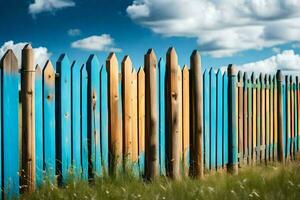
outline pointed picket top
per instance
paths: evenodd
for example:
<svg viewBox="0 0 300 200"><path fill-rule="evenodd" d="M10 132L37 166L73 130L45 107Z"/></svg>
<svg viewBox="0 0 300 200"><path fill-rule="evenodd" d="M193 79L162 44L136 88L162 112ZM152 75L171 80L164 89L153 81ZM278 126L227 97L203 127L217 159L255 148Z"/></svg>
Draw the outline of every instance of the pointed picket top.
<svg viewBox="0 0 300 200"><path fill-rule="evenodd" d="M185 63L182 69L183 74L189 73L189 70L187 65Z"/></svg>
<svg viewBox="0 0 300 200"><path fill-rule="evenodd" d="M0 68L7 73L18 73L18 63L17 59L15 55L11 49L8 49L6 53L4 55L1 60L1 64Z"/></svg>
<svg viewBox="0 0 300 200"><path fill-rule="evenodd" d="M157 61L157 59L154 49L150 48L150 50L149 48L146 55L150 55L149 56L153 61L154 59L156 63Z"/></svg>
<svg viewBox="0 0 300 200"><path fill-rule="evenodd" d="M251 80L254 84L255 82L255 78L256 80L255 74L256 73L252 72L251 76Z"/></svg>
<svg viewBox="0 0 300 200"><path fill-rule="evenodd" d="M47 84L51 85L55 83L55 71L52 64L50 60L47 60L47 61L44 67L43 72L44 80L45 80Z"/></svg>
<svg viewBox="0 0 300 200"><path fill-rule="evenodd" d="M243 80L246 81L249 79L248 73L246 72L244 72L243 76Z"/></svg>
<svg viewBox="0 0 300 200"><path fill-rule="evenodd" d="M201 56L198 50L193 50L192 55L191 53L190 59L191 63L198 63L199 66L201 66Z"/></svg>
<svg viewBox="0 0 300 200"><path fill-rule="evenodd" d="M71 65L72 72L73 71L80 72L81 68L82 67L78 64L76 64L78 63L74 60Z"/></svg>
<svg viewBox="0 0 300 200"><path fill-rule="evenodd" d="M118 61L115 53L113 52L111 52L107 58L106 61L106 67L108 72L113 71L117 71L118 73Z"/></svg>
<svg viewBox="0 0 300 200"><path fill-rule="evenodd" d="M107 70L105 66L103 65L102 65L100 70L100 74L106 74L107 72Z"/></svg>
<svg viewBox="0 0 300 200"><path fill-rule="evenodd" d="M96 55L95 54L91 54L88 59L87 62L87 66L89 66L96 65L94 66L99 67L100 66L99 61Z"/></svg>
<svg viewBox="0 0 300 200"><path fill-rule="evenodd" d="M207 76L205 75L209 74L209 70L208 69L204 69L203 74L203 76Z"/></svg>
<svg viewBox="0 0 300 200"><path fill-rule="evenodd" d="M277 82L278 81L282 82L284 78L283 75L282 71L281 70L277 70L276 75Z"/></svg>
<svg viewBox="0 0 300 200"><path fill-rule="evenodd" d="M238 80L240 83L243 79L243 72L240 70L239 69L238 76Z"/></svg>
<svg viewBox="0 0 300 200"><path fill-rule="evenodd" d="M140 67L137 73L138 77L145 77L145 73L143 67Z"/></svg>
<svg viewBox="0 0 300 200"><path fill-rule="evenodd" d="M268 74L265 74L264 79L265 83L268 84L269 83L268 79L269 81L268 76Z"/></svg>
<svg viewBox="0 0 300 200"><path fill-rule="evenodd" d="M212 66L209 71L209 74L215 74L214 68Z"/></svg>
<svg viewBox="0 0 300 200"><path fill-rule="evenodd" d="M155 68L156 68L157 60L155 53L153 49L149 49L144 57L145 59L145 71L149 70L147 69L152 67Z"/></svg>
<svg viewBox="0 0 300 200"><path fill-rule="evenodd" d="M35 70L35 74L37 75L41 75L43 70L37 63Z"/></svg>
<svg viewBox="0 0 300 200"><path fill-rule="evenodd" d="M176 51L174 47L170 47L167 52L167 67L173 68L177 68L178 64L178 59Z"/></svg>
<svg viewBox="0 0 300 200"><path fill-rule="evenodd" d="M28 49L32 49L32 47L30 43L26 44L23 48L23 50Z"/></svg>
<svg viewBox="0 0 300 200"><path fill-rule="evenodd" d="M222 77L222 70L220 69L217 70L217 75L218 77Z"/></svg>
<svg viewBox="0 0 300 200"><path fill-rule="evenodd" d="M291 75L290 74L289 79L290 83L294 82L293 81L293 76Z"/></svg>
<svg viewBox="0 0 300 200"><path fill-rule="evenodd" d="M67 55L65 54L61 54L58 60L57 61L56 69L57 73L60 73L61 69L62 66L67 67L70 69L71 67L69 59Z"/></svg>
<svg viewBox="0 0 300 200"><path fill-rule="evenodd" d="M124 72L126 72L130 73L132 70L132 63L130 58L127 54L123 59L121 64L122 68L122 72L124 69Z"/></svg>
<svg viewBox="0 0 300 200"><path fill-rule="evenodd" d="M299 84L299 78L300 77L296 76L296 83Z"/></svg>
<svg viewBox="0 0 300 200"><path fill-rule="evenodd" d="M236 76L238 72L237 69L237 67L233 64L229 64L227 70L229 76Z"/></svg>
<svg viewBox="0 0 300 200"><path fill-rule="evenodd" d="M160 69L162 69L166 67L164 59L161 57L160 56L158 63L159 70Z"/></svg>
<svg viewBox="0 0 300 200"><path fill-rule="evenodd" d="M264 83L264 77L263 73L260 73L259 78L260 82L263 83Z"/></svg>

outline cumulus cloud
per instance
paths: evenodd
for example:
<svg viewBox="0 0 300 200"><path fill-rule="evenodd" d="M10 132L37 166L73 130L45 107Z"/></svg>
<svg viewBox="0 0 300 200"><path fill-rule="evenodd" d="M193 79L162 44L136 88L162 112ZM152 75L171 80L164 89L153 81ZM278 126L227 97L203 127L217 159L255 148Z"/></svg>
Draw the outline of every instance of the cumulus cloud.
<svg viewBox="0 0 300 200"><path fill-rule="evenodd" d="M34 2L29 5L29 13L34 15L39 13L46 12L52 12L56 10L65 8L69 7L73 7L75 6L75 2L72 0L34 0Z"/></svg>
<svg viewBox="0 0 300 200"><path fill-rule="evenodd" d="M12 49L18 60L18 64L20 68L21 65L21 52L25 45L29 43L27 42L14 43L14 41L7 41L1 46L0 51L0 59L5 54L8 49ZM38 48L33 48L34 53L34 57L35 65L37 64L42 67L44 66L46 61L50 58L51 54L46 47L36 47Z"/></svg>
<svg viewBox="0 0 300 200"><path fill-rule="evenodd" d="M140 25L150 28L153 32L167 36L177 36L197 38L197 42L201 51L216 57L231 56L238 52L251 49L257 50L287 43L300 41L300 0L202 0L135 0L126 10L130 18Z"/></svg>
<svg viewBox="0 0 300 200"><path fill-rule="evenodd" d="M68 31L68 35L71 36L76 36L81 35L81 30L79 29L69 29Z"/></svg>
<svg viewBox="0 0 300 200"><path fill-rule="evenodd" d="M249 63L248 63L238 66L239 69L243 71L259 72L268 73L274 73L279 69L280 69L284 71L293 71L298 74L300 73L300 69L299 65L300 61L300 55L295 53L294 50L285 50L285 51L260 61Z"/></svg>
<svg viewBox="0 0 300 200"><path fill-rule="evenodd" d="M101 35L95 35L79 40L72 42L71 45L72 48L76 48L84 50L103 51L111 51L120 52L121 50L120 48L116 48L114 43L114 39L108 34L103 34Z"/></svg>

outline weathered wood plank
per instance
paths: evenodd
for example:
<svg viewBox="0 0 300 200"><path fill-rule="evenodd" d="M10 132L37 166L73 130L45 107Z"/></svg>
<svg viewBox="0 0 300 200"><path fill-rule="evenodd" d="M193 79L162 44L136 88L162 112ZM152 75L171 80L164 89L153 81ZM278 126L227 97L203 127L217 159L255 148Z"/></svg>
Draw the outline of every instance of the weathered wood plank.
<svg viewBox="0 0 300 200"><path fill-rule="evenodd" d="M256 81L257 87L256 105L257 107L256 112L256 126L257 140L256 145L257 143L256 152L257 157L256 160L258 162L260 162L261 158L261 119L262 121L261 114L261 82L259 78L258 77Z"/></svg>
<svg viewBox="0 0 300 200"><path fill-rule="evenodd" d="M132 72L131 91L131 95L132 113L132 166L133 164L132 169L134 174L137 175L139 174L138 165L138 127L137 108L137 73L134 68Z"/></svg>
<svg viewBox="0 0 300 200"><path fill-rule="evenodd" d="M287 139L287 144L286 148L287 156L287 160L290 160L291 138L291 103L290 105L291 99L291 88L289 78L289 76L286 76L286 87L287 99L286 103L287 107L287 115L286 119L287 127L287 135L286 133Z"/></svg>
<svg viewBox="0 0 300 200"><path fill-rule="evenodd" d="M28 44L22 49L21 86L21 91L22 113L22 172L21 181L23 186L20 190L25 191L33 192L35 188L35 183L36 173L35 165L36 160L35 155L35 73L33 57L33 50L30 44Z"/></svg>
<svg viewBox="0 0 300 200"><path fill-rule="evenodd" d="M105 66L102 66L100 72L100 89L101 93L100 94L100 117L101 147L101 156L102 160L103 172L107 174L108 173L109 165L109 143L108 122L108 98L109 100L108 93L108 77L107 70Z"/></svg>
<svg viewBox="0 0 300 200"><path fill-rule="evenodd" d="M56 71L59 75L56 81L56 96L55 94L56 100L56 131L57 151L56 155L57 163L57 173L59 176L59 183L65 183L68 177L70 171L71 165L71 115L70 117L71 111L71 66L68 57L63 53L59 58L56 64Z"/></svg>
<svg viewBox="0 0 300 200"><path fill-rule="evenodd" d="M278 100L276 106L277 104L278 110L277 109L278 113L278 160L282 162L284 162L284 156L285 158L284 151L284 106L284 96L283 77L282 73L279 69L276 74L277 90L277 94Z"/></svg>
<svg viewBox="0 0 300 200"><path fill-rule="evenodd" d="M238 151L239 157L238 155L239 164L240 168L242 166L244 162L243 158L244 154L244 143L243 137L244 126L243 128L244 122L244 117L243 112L244 106L244 102L243 84L244 86L243 78L243 74L240 70L238 73L238 85L239 83L238 92Z"/></svg>
<svg viewBox="0 0 300 200"><path fill-rule="evenodd" d="M2 185L4 192L4 199L18 198L19 194L19 138L18 125L19 121L18 119L19 97L18 86L19 88L19 78L17 58L16 57L11 49L9 49L2 58L0 63L1 75L2 81L1 79L2 111L2 160L2 171L3 175L2 180Z"/></svg>
<svg viewBox="0 0 300 200"><path fill-rule="evenodd" d="M123 125L122 130L123 128L123 158L125 169L127 169L132 161L132 108L131 100L132 96L132 88L131 90L132 84L131 85L132 79L132 64L129 56L125 56L121 64L122 68L122 109L123 116L122 114Z"/></svg>
<svg viewBox="0 0 300 200"><path fill-rule="evenodd" d="M89 153L89 177L92 178L95 176L100 176L102 173L101 159L102 161L100 150L101 150L100 137L100 75L100 67L98 59L95 55L90 55L87 61L86 65L88 76L88 109L87 107L88 115L88 141L89 147L88 145Z"/></svg>
<svg viewBox="0 0 300 200"><path fill-rule="evenodd" d="M235 66L231 64L232 65L229 65L227 69L229 78L229 89L228 93L229 99L229 124L229 133L228 131L229 136L228 149L229 149L228 156L228 163L229 171L234 174L238 173L238 159L237 157L238 153L237 149L238 151L237 140L238 142L237 135L237 91L236 87L237 77L237 70Z"/></svg>
<svg viewBox="0 0 300 200"><path fill-rule="evenodd" d="M293 82L293 78L292 76L288 77L290 78L290 107L290 116L291 122L290 120L291 126L290 124L291 128L291 144L290 148L291 154L290 152L291 158L292 161L294 158L294 93Z"/></svg>
<svg viewBox="0 0 300 200"><path fill-rule="evenodd" d="M183 124L182 128L183 142L183 167L184 175L187 176L189 175L190 151L190 107L189 105L190 101L189 96L190 98L189 77L189 70L186 65L185 65L182 71L182 112Z"/></svg>
<svg viewBox="0 0 300 200"><path fill-rule="evenodd" d="M266 113L265 111L266 116L266 120L265 124L266 128L266 136L265 140L266 144L266 153L265 158L267 163L269 160L270 142L270 88L268 75L266 73L265 77L266 89L265 88L266 108Z"/></svg>
<svg viewBox="0 0 300 200"><path fill-rule="evenodd" d="M261 132L260 130L261 136L261 162L265 161L265 148L266 140L265 142L266 130L266 126L265 109L266 109L265 106L266 105L265 98L265 80L263 74L260 74L261 89L261 96L260 94L261 100L261 119Z"/></svg>
<svg viewBox="0 0 300 200"><path fill-rule="evenodd" d="M46 178L55 183L56 165L56 123L55 118L56 120L55 109L55 72L52 64L50 60L48 60L45 65L43 72L43 116L44 148L44 169L46 174Z"/></svg>
<svg viewBox="0 0 300 200"><path fill-rule="evenodd" d="M120 120L119 115L119 106L118 102L120 97L119 98L118 70L118 62L115 53L110 53L106 61L106 66L108 74L108 82L109 110L108 114L109 118L108 122L109 126L109 130L110 138L109 148L111 153L110 158L110 169L111 174L115 174L120 170L122 161L122 133L119 120Z"/></svg>
<svg viewBox="0 0 300 200"><path fill-rule="evenodd" d="M183 173L183 141L182 124L183 124L182 119L183 121L182 112L182 78L182 73L179 65L178 68L178 73L177 71L178 79L178 103L179 121L179 146L178 144L179 150L180 167L180 171L182 175Z"/></svg>
<svg viewBox="0 0 300 200"><path fill-rule="evenodd" d="M159 158L158 151L159 145L157 128L158 124L157 122L158 120L157 115L158 117L157 95L156 91L158 87L157 84L157 61L155 53L153 49L149 49L145 56L145 100L146 110L145 108L146 114L146 128L145 132L146 142L146 175L148 179L153 179L159 175L159 169L158 171L159 163Z"/></svg>
<svg viewBox="0 0 300 200"><path fill-rule="evenodd" d="M270 95L269 99L270 103L270 138L269 142L270 148L269 157L269 161L273 161L274 157L273 155L274 151L273 149L274 147L274 115L274 96L273 81L271 75L269 75L269 79L270 91L269 95Z"/></svg>
<svg viewBox="0 0 300 200"><path fill-rule="evenodd" d="M139 143L138 141L139 161L139 168L140 176L142 176L144 175L145 167L145 75L144 71L142 67L140 67L137 77L138 81L138 137Z"/></svg>
<svg viewBox="0 0 300 200"><path fill-rule="evenodd" d="M179 115L178 88L179 90L178 83L178 60L175 48L171 47L167 53L167 60L166 64L167 70L167 86L168 90L167 93L168 111L167 118L169 119L168 130L170 134L170 139L171 144L169 145L170 149L169 166L170 164L170 176L174 179L181 179L180 172L180 166L179 143L180 138L179 129Z"/></svg>
<svg viewBox="0 0 300 200"><path fill-rule="evenodd" d="M256 100L257 94L255 74L253 72L251 76L252 90L252 124L253 135L252 142L252 148L251 146L252 152L252 162L255 163L256 161L256 154L257 136L257 108L256 104L257 102Z"/></svg>
<svg viewBox="0 0 300 200"><path fill-rule="evenodd" d="M253 118L252 113L252 85L250 77L247 77L247 82L248 88L247 86L248 94L247 104L248 116L248 121L247 119L248 127L248 140L247 138L248 153L247 158L248 164L251 164L252 162L252 145L253 131L252 122Z"/></svg>
<svg viewBox="0 0 300 200"><path fill-rule="evenodd" d="M81 128L80 119L80 83L81 85L80 78L80 72L81 66L74 61L71 66L71 103L72 111L71 115L72 119L71 123L72 143L71 141L72 147L72 165L74 176L78 180L81 176L81 137L80 132Z"/></svg>
<svg viewBox="0 0 300 200"><path fill-rule="evenodd" d="M84 66L83 64L80 71L81 93L81 106L80 104L81 110L81 152L82 172L82 176L83 180L88 180L88 128L87 130L88 122L87 110L88 104L88 76L86 68L85 64Z"/></svg>
<svg viewBox="0 0 300 200"><path fill-rule="evenodd" d="M243 129L243 157L244 163L247 163L248 155L248 133L249 135L248 126L248 117L249 119L248 112L248 76L247 72L244 73L243 82L244 82L243 93L244 94L243 97Z"/></svg>
<svg viewBox="0 0 300 200"><path fill-rule="evenodd" d="M278 159L278 128L278 112L279 108L278 101L278 93L276 76L274 76L273 79L274 89L274 93L273 97L274 97L273 103L274 107L273 106L274 113L273 118L274 116L274 161L277 161Z"/></svg>

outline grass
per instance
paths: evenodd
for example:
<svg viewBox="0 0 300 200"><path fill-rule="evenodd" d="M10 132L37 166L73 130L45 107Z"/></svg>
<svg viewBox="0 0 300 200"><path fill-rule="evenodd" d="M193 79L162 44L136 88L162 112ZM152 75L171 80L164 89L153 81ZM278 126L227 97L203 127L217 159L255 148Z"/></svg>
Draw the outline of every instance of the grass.
<svg viewBox="0 0 300 200"><path fill-rule="evenodd" d="M273 200L278 199L299 199L300 195L300 161L296 161L285 166L277 164L266 166L246 167L240 170L239 175L231 175L225 172L207 176L200 181L189 178L179 181L175 181L165 178L160 178L150 183L139 180L128 174L114 179L114 178L105 177L96 179L93 183L89 184L85 182L70 181L67 185L62 188L46 183L38 190L31 194L23 194L20 199L112 199L175 199L185 200L192 199L216 199L220 200L227 199L269 199Z"/></svg>

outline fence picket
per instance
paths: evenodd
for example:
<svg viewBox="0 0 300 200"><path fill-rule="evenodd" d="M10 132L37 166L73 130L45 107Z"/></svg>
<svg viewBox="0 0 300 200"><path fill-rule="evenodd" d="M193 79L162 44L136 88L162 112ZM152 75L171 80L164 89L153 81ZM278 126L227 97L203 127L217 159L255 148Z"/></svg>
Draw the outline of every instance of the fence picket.
<svg viewBox="0 0 300 200"><path fill-rule="evenodd" d="M244 85L243 78L243 74L240 70L238 73L238 112L238 154L239 164L240 168L242 166L244 162L243 158L244 156L243 152L244 152L244 139L243 133L244 129L243 124L244 126L244 117L243 113L244 105L244 97L243 89Z"/></svg>
<svg viewBox="0 0 300 200"><path fill-rule="evenodd" d="M217 76L217 85L216 89L217 97L216 95L217 104L217 108L216 112L217 118L216 123L217 121L217 130L216 137L217 141L216 145L217 161L217 168L221 168L222 166L223 149L222 145L223 139L223 131L222 110L223 110L222 106L223 99L222 101L223 95L223 76L221 70L219 69L216 76Z"/></svg>
<svg viewBox="0 0 300 200"><path fill-rule="evenodd" d="M204 107L203 105L204 113L204 161L205 169L207 172L210 168L210 113L210 89L210 78L208 69L207 68L204 72L203 77L203 93Z"/></svg>
<svg viewBox="0 0 300 200"><path fill-rule="evenodd" d="M216 133L217 129L216 128L217 124L216 122L217 120L216 111L217 106L216 95L217 84L216 75L213 68L211 68L210 71L210 132L210 168L211 170L215 170L216 166L216 149L217 151L216 142Z"/></svg>
<svg viewBox="0 0 300 200"><path fill-rule="evenodd" d="M44 150L42 149L44 148L43 141L43 99L42 90L43 86L42 81L42 69L38 64L35 69L35 121L35 147L36 147L35 151L36 159L35 163L36 163L35 169L36 173L36 184L38 187L41 186L43 179L43 164L44 160L43 155Z"/></svg>
<svg viewBox="0 0 300 200"><path fill-rule="evenodd" d="M223 75L223 166L225 169L228 163L228 86L228 75L226 71Z"/></svg>
<svg viewBox="0 0 300 200"><path fill-rule="evenodd" d="M251 150L252 148L252 161L254 165L256 161L256 154L257 136L257 103L256 99L257 95L257 91L256 86L257 88L255 76L254 71L251 76L252 90L252 128L253 132L252 145Z"/></svg>

